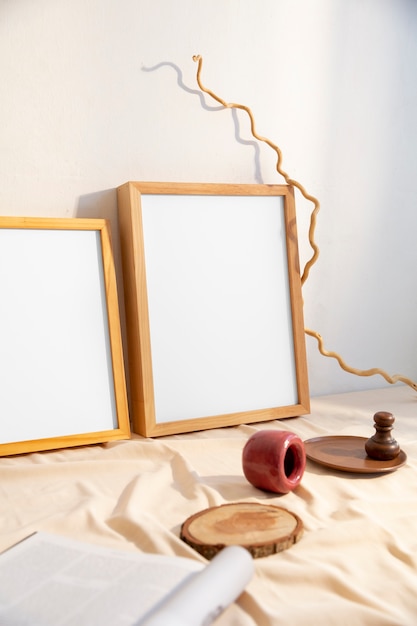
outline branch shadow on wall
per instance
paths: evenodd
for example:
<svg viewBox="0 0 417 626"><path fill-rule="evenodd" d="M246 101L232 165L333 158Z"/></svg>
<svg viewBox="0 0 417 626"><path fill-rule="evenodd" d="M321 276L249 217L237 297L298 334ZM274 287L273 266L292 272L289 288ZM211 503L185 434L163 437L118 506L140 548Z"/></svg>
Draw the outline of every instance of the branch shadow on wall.
<svg viewBox="0 0 417 626"><path fill-rule="evenodd" d="M209 112L217 112L226 109L222 105L216 106L211 106L207 104L205 94L198 89L193 89L189 87L184 83L182 70L177 65L172 62L164 61L150 67L143 66L141 71L148 72L154 72L164 67L168 67L174 70L177 76L177 83L179 87L187 93L198 97L202 108ZM235 131L235 139L239 144L252 147L254 151L254 164L255 168L254 177L256 182L260 184L264 182L261 174L260 157L260 147L257 141L244 139L241 135L241 131L239 118L236 108L230 108Z"/></svg>

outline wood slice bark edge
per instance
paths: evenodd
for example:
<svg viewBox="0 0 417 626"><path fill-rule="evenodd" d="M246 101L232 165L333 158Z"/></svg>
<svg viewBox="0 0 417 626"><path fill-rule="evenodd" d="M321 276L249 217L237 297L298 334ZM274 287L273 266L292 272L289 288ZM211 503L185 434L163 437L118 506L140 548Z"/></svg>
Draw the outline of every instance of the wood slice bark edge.
<svg viewBox="0 0 417 626"><path fill-rule="evenodd" d="M180 538L207 559L211 559L227 545L239 545L247 549L251 554L253 558L259 558L275 554L289 548L301 538L303 531L303 525L301 519L293 513L281 507L256 503L241 502L222 505L205 509L189 517L181 526Z"/></svg>

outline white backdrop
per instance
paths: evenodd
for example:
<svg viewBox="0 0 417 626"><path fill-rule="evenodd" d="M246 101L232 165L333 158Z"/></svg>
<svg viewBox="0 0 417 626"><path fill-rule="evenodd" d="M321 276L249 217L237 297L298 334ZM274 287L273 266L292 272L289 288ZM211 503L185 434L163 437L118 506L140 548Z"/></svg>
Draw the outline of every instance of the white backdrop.
<svg viewBox="0 0 417 626"><path fill-rule="evenodd" d="M360 368L379 367L417 379L417 336L415 318L417 299L417 220L414 183L417 175L417 3L413 0L226 0L0 0L0 214L7 215L110 217L117 246L116 187L129 180L265 183L283 182L275 171L275 152L252 139L246 114L224 110L198 92L193 54L204 56L202 81L223 98L250 106L255 117L257 130L282 148L285 170L321 201L315 238L322 252L304 288L306 326L321 332L327 348L339 352L350 365ZM382 377L362 378L343 372L334 360L320 356L315 340L307 338L311 395L387 386ZM306 231L311 207L297 199L300 243L303 263L309 255Z"/></svg>

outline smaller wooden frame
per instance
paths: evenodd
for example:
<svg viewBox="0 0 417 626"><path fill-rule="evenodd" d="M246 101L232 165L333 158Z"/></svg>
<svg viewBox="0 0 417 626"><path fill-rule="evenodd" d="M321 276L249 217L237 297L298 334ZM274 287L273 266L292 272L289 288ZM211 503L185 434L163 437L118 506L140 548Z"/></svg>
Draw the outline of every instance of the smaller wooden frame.
<svg viewBox="0 0 417 626"><path fill-rule="evenodd" d="M130 437L130 429L115 270L108 222L101 219L0 217L0 392L0 456L10 455L106 442Z"/></svg>
<svg viewBox="0 0 417 626"><path fill-rule="evenodd" d="M248 185L130 182L118 187L119 226L123 269L130 385L130 412L134 432L149 437L298 416L309 412L309 398L294 197L293 187L285 185Z"/></svg>

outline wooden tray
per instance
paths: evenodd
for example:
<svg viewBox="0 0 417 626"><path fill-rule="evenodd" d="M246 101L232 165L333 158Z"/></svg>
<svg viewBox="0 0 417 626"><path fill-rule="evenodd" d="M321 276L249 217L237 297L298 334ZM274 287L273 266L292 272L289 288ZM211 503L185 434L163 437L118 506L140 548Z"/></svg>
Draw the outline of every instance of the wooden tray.
<svg viewBox="0 0 417 626"><path fill-rule="evenodd" d="M253 558L264 557L284 550L290 547L299 540L303 531L303 524L298 516L280 507L255 503L238 502L209 508L192 515L183 523L180 538L209 560L227 545L239 545L245 548L252 554Z"/></svg>
<svg viewBox="0 0 417 626"><path fill-rule="evenodd" d="M374 474L390 472L395 470L404 465L407 459L405 452L401 451L397 457L391 460L378 460L370 458L365 451L365 444L367 438L352 436L325 436L309 439L304 442L306 454L307 458L324 466L346 472Z"/></svg>

